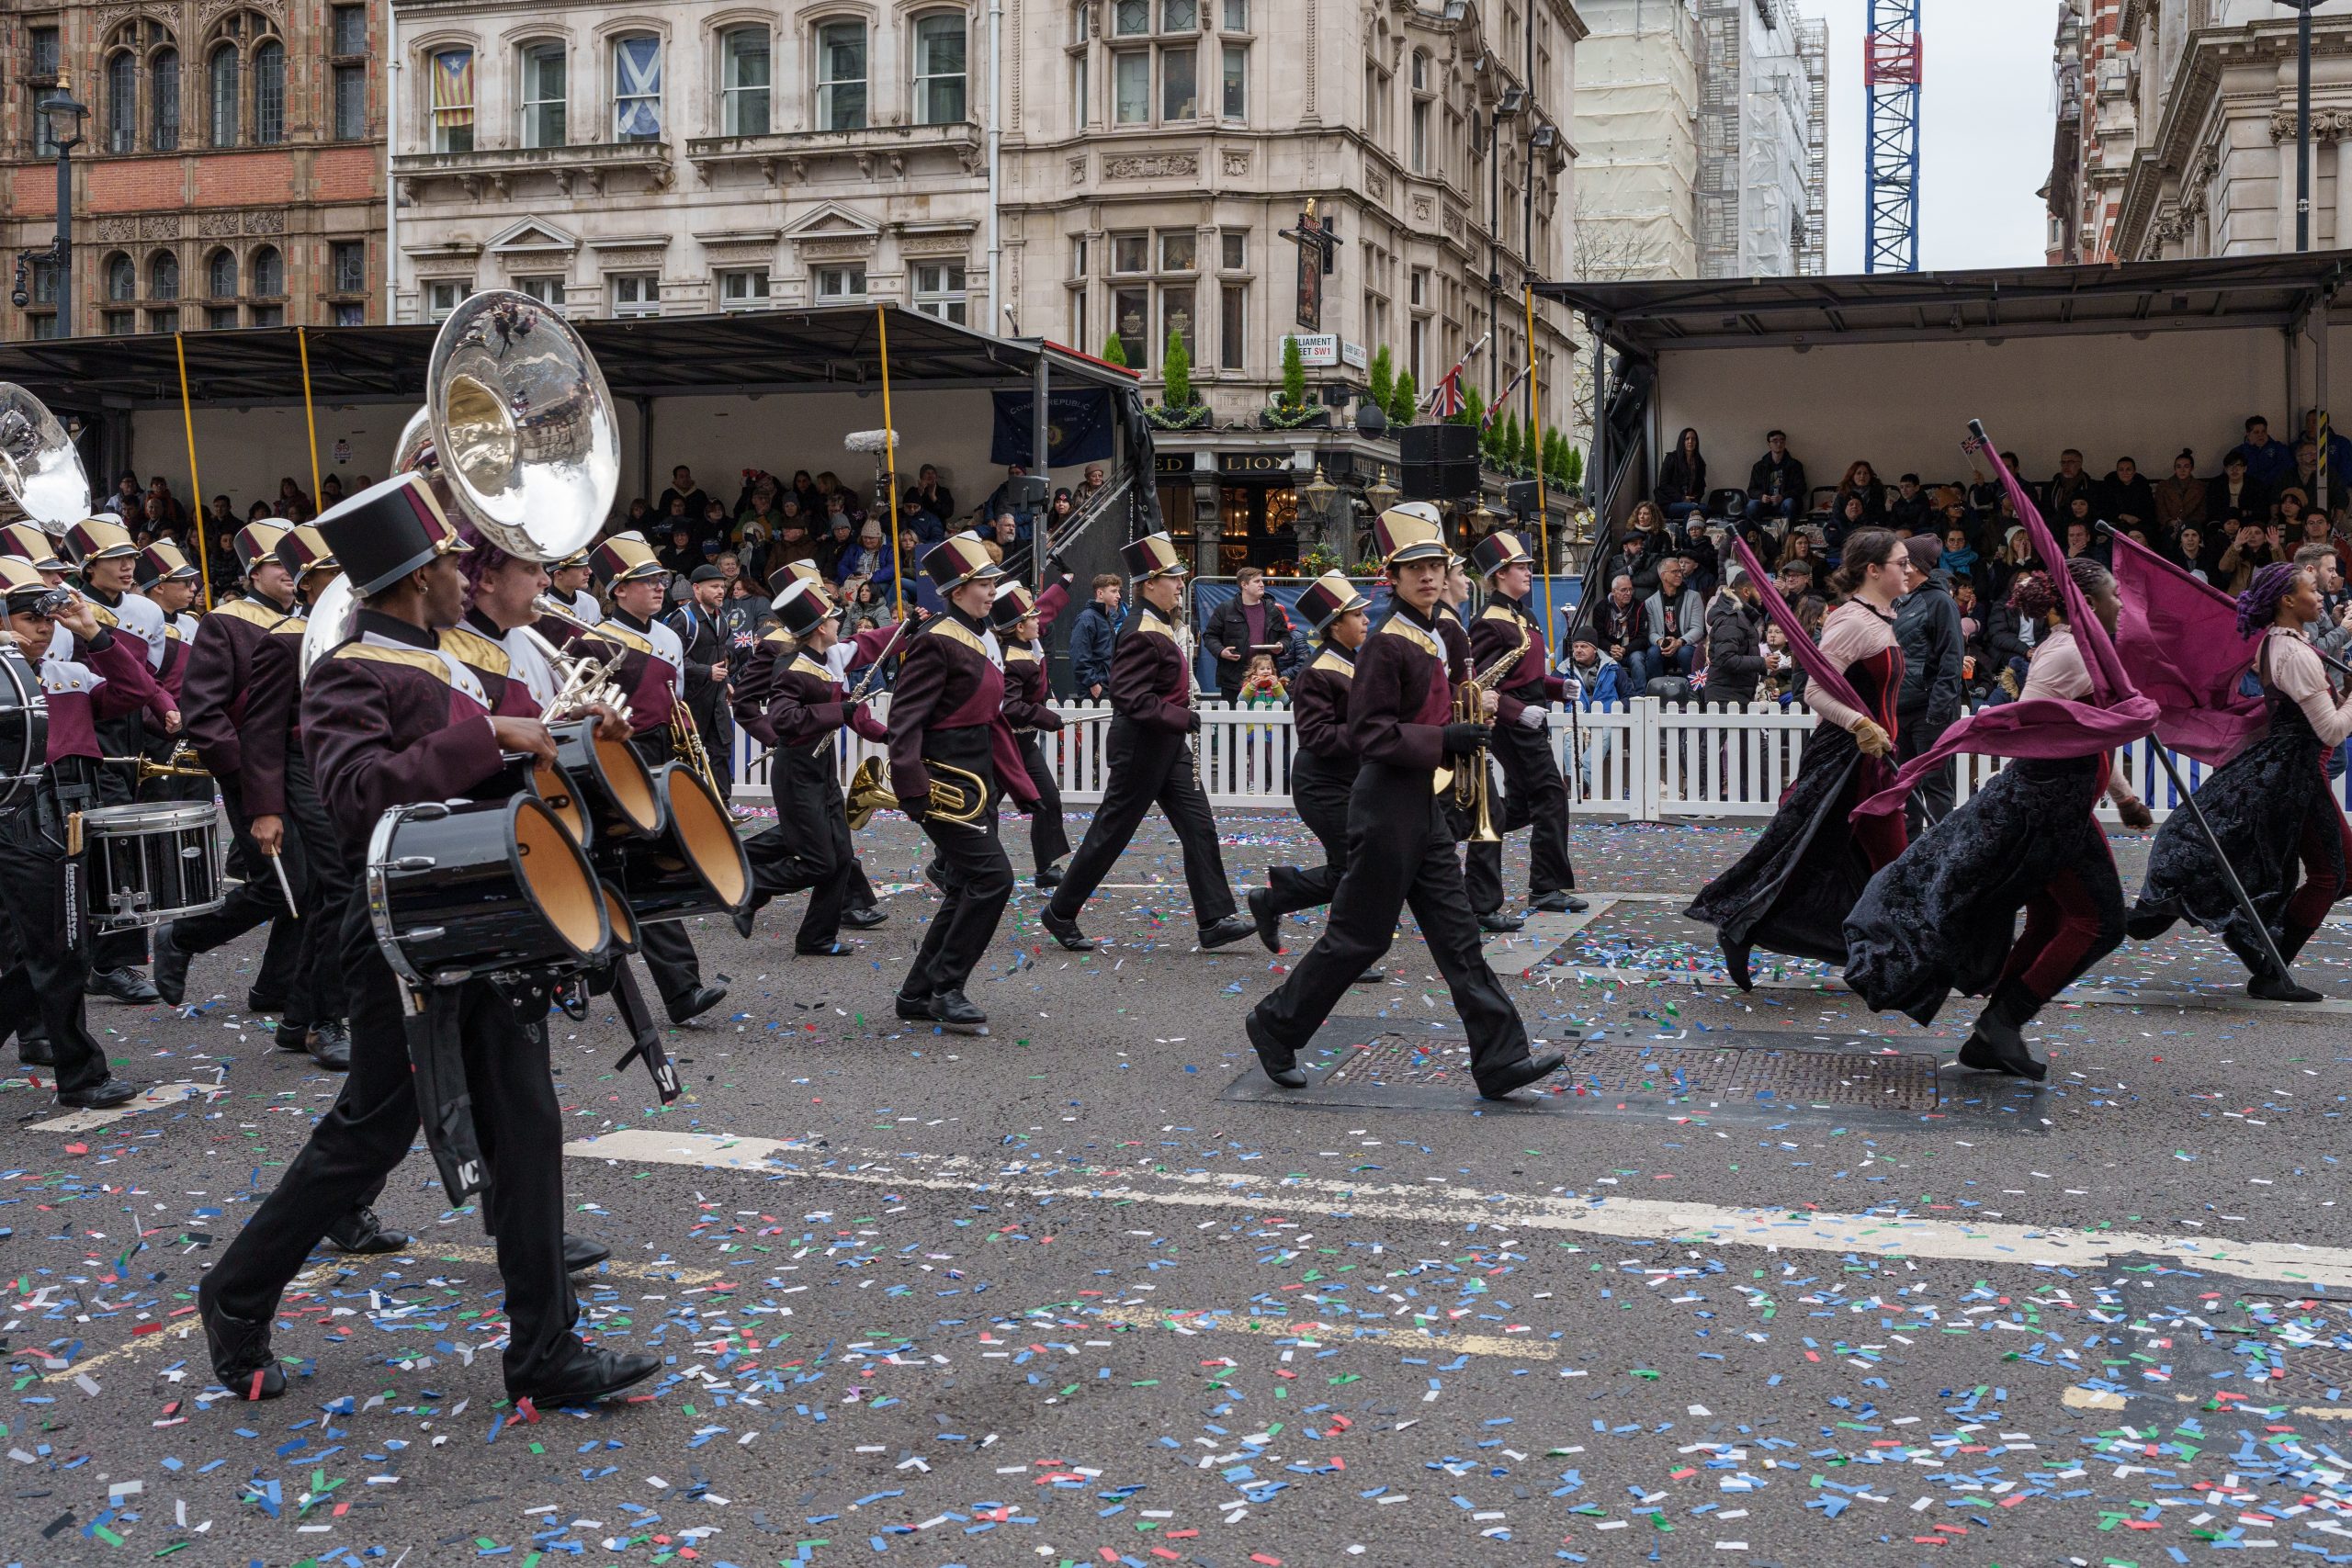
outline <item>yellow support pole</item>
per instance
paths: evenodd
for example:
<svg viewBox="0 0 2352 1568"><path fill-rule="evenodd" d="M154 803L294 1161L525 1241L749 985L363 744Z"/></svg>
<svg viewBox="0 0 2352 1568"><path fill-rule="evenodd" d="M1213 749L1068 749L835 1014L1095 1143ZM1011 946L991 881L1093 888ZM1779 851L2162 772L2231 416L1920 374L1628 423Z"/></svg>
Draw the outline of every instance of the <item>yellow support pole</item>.
<svg viewBox="0 0 2352 1568"><path fill-rule="evenodd" d="M213 606L213 594L209 568L209 551L205 538L209 514L198 468L186 360L184 333L175 333L175 343L183 407L184 431L190 465L192 498L195 502L196 520L194 525L199 558L198 562L205 606L208 613Z"/></svg>
<svg viewBox="0 0 2352 1568"><path fill-rule="evenodd" d="M1535 463L1539 528L1539 544L1544 588L1545 619L1544 632L1547 644L1556 633L1553 616L1552 562L1548 548L1548 519L1545 473L1541 456L1540 378L1538 374L1532 285L1525 286L1524 298L1530 405L1529 444L1539 454Z"/></svg>
<svg viewBox="0 0 2352 1568"><path fill-rule="evenodd" d="M896 483L895 446L896 434L892 410L888 353L887 306L876 305L880 354L885 419L887 489L891 519L890 540L894 569L894 595L896 616L902 622L905 617L905 583L904 564L900 558L898 487Z"/></svg>
<svg viewBox="0 0 2352 1568"><path fill-rule="evenodd" d="M306 328L298 326L298 344L303 384L306 426L309 440L310 464L312 480L311 501L314 508L318 506L322 489L319 470L315 425L308 358Z"/></svg>

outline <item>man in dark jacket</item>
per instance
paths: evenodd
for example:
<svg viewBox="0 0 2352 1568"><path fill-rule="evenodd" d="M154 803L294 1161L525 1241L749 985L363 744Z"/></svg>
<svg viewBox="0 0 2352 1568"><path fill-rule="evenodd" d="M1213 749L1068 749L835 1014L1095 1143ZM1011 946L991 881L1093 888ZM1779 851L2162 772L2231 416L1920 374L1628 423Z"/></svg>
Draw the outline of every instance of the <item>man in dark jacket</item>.
<svg viewBox="0 0 2352 1568"><path fill-rule="evenodd" d="M732 650L730 640L718 619L724 585L723 573L716 565L704 565L690 571L690 595L668 618L678 637L684 655L685 705L713 761L713 770L722 798L731 799L733 727L727 696L727 680Z"/></svg>
<svg viewBox="0 0 2352 1568"><path fill-rule="evenodd" d="M1090 700L1103 700L1108 686L1112 655L1119 621L1123 583L1116 574L1102 573L1092 579L1092 599L1080 612L1073 624L1069 647L1070 671L1078 696Z"/></svg>
<svg viewBox="0 0 2352 1568"><path fill-rule="evenodd" d="M1612 577L1609 592L1593 610L1589 621L1598 647L1605 650L1613 661L1625 668L1629 681L1633 679L1632 660L1645 654L1651 643L1645 611L1633 577L1621 572Z"/></svg>
<svg viewBox="0 0 2352 1568"><path fill-rule="evenodd" d="M1747 485L1748 499L1747 515L1751 523L1770 518L1791 519L1803 514L1811 502L1804 465L1789 453L1786 434L1776 429L1768 434L1768 451L1752 466Z"/></svg>
<svg viewBox="0 0 2352 1568"><path fill-rule="evenodd" d="M1254 652L1266 651L1275 654L1279 672L1287 675L1291 671L1279 667L1291 662L1292 638L1290 618L1281 604L1266 595L1265 573L1256 567L1244 567L1238 574L1238 595L1214 612L1203 635L1205 647L1215 654L1218 693L1228 705L1235 701Z"/></svg>
<svg viewBox="0 0 2352 1568"><path fill-rule="evenodd" d="M1657 590L1657 563L1651 537L1647 534L1636 532L1626 536L1616 557L1610 562L1605 576L1611 581L1621 574L1632 579L1636 599L1645 598Z"/></svg>
<svg viewBox="0 0 2352 1568"><path fill-rule="evenodd" d="M1763 617L1758 595L1743 567L1730 567L1724 584L1709 603L1706 614L1707 653L1704 696L1708 705L1737 705L1751 702L1766 670L1762 638Z"/></svg>
<svg viewBox="0 0 2352 1568"><path fill-rule="evenodd" d="M1898 759L1905 761L1928 750L1960 715L1963 644L1960 613L1944 574L1938 568L1942 545L1934 536L1916 536L1903 542L1907 554L1909 593L1896 604L1894 628L1904 659L1904 676L1896 705ZM1952 810L1956 782L1953 763L1949 760L1921 778L1905 807L1910 836L1916 838Z"/></svg>
<svg viewBox="0 0 2352 1568"><path fill-rule="evenodd" d="M2152 530L2156 521L2155 499L2153 486L2130 457L2118 457L2115 468L2101 481L2095 494L2094 515L2111 524L2119 532L2127 532L2135 527Z"/></svg>

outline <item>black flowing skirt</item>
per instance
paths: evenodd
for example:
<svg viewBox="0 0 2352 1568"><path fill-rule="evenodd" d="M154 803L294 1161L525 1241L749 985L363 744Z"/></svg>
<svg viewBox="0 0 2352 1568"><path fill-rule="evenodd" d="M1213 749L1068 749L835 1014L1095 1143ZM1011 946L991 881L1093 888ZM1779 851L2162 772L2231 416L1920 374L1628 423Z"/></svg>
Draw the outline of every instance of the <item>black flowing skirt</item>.
<svg viewBox="0 0 2352 1568"><path fill-rule="evenodd" d="M2120 884L2103 829L2092 816L2106 783L2099 757L2075 760L2013 761L1871 880L1844 923L1846 981L1873 1010L1901 1010L1924 1025L1934 1019L1951 990L1986 996L1999 980L2016 938L2018 915L2036 893L2070 870L2113 912L2122 909Z"/></svg>
<svg viewBox="0 0 2352 1568"><path fill-rule="evenodd" d="M2300 851L2312 813L2339 813L2325 776L2324 748L2298 706L2274 701L2271 729L2205 779L2194 796L2222 851L2274 939L2281 935L2283 912L2301 882ZM2150 941L2181 919L2221 937L2240 958L2250 963L2264 950L2260 936L2232 893L2211 840L2186 807L2168 815L2155 836L2143 888L2126 925L2133 940ZM2312 836L2328 841L2332 871L2343 882L2341 830Z"/></svg>
<svg viewBox="0 0 2352 1568"><path fill-rule="evenodd" d="M1904 825L1901 811L1850 825L1848 818L1863 793L1864 778L1877 776L1846 728L1823 722L1808 736L1799 767L1764 834L1740 860L1707 885L1684 912L1688 918L1715 926L1727 945L1748 945L1836 964L1846 962L1845 919L1873 873L1901 852Z"/></svg>

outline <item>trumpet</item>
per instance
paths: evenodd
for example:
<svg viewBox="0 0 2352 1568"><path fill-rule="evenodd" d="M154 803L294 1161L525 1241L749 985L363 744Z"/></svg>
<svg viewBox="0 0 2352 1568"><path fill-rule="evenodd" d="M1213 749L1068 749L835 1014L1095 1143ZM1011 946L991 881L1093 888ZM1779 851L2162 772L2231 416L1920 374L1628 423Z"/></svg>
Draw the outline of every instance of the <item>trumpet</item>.
<svg viewBox="0 0 2352 1568"><path fill-rule="evenodd" d="M184 742L176 746L168 762L158 762L144 755L100 757L99 761L104 763L136 767L137 781L142 783L152 778L164 777L210 778L209 770L197 763L192 747Z"/></svg>
<svg viewBox="0 0 2352 1568"><path fill-rule="evenodd" d="M1451 787L1455 804L1473 819L1468 842L1498 843L1503 838L1494 826L1491 816L1490 750L1481 746L1459 770L1440 769L1433 780L1433 793L1442 793ZM1456 722L1485 724L1489 722L1484 711L1485 695L1523 658L1532 641L1523 635L1520 646L1498 659L1483 672L1474 672L1455 688L1453 716Z"/></svg>

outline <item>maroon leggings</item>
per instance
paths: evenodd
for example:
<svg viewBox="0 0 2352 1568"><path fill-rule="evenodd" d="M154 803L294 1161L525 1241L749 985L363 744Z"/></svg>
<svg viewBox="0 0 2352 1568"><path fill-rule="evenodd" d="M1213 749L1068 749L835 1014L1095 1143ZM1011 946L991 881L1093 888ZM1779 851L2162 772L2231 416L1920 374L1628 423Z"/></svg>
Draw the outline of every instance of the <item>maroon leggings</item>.
<svg viewBox="0 0 2352 1568"><path fill-rule="evenodd" d="M2011 947L1996 995L2022 991L2037 1009L2121 943L2123 933L2120 906L2105 911L2077 871L2069 869L2057 874L2028 901L2025 929Z"/></svg>
<svg viewBox="0 0 2352 1568"><path fill-rule="evenodd" d="M2320 925L2345 891L2342 874L2328 864L2332 858L2336 865L2352 864L2352 835L2342 811L2330 805L2328 808L2307 811L2297 848L2304 879L2282 909L2282 925L2290 931L2309 931ZM2330 838L2335 840L2336 854L2330 856Z"/></svg>

